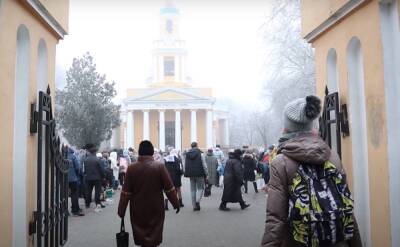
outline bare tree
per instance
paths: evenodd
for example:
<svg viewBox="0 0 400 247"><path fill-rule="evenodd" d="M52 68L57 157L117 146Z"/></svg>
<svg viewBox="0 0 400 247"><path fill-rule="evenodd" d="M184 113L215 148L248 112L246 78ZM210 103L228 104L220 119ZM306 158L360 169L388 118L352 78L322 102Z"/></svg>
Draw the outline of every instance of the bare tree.
<svg viewBox="0 0 400 247"><path fill-rule="evenodd" d="M269 120L269 128L268 139L276 141L279 137L282 124L282 117L284 106L293 99L315 93L315 76L314 49L301 37L301 25L300 4L300 0L274 0L273 6L271 14L267 18L263 26L264 42L266 46L266 54L264 92Z"/></svg>

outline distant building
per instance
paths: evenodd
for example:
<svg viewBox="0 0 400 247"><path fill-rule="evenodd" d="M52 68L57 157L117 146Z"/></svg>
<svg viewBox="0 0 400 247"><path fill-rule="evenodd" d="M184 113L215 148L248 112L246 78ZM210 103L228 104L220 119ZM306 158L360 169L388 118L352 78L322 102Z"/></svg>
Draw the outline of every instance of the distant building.
<svg viewBox="0 0 400 247"><path fill-rule="evenodd" d="M20 247L33 246L36 239L29 235L28 226L34 217L32 213L36 210L37 160L37 143L38 135L31 135L29 129L31 104L35 105L38 101L38 91L46 91L48 85L54 94L55 65L56 45L66 34L68 27L68 16L69 0L0 0L0 110L1 114L0 129L0 164L1 168L0 191L0 247Z"/></svg>
<svg viewBox="0 0 400 247"><path fill-rule="evenodd" d="M400 246L400 191L400 66L399 0L329 0L323 1L301 0L302 14L303 36L312 44L315 49L317 92L323 98L326 86L330 93L339 92L339 106L347 105L349 124L350 136L339 135L341 143L342 157L355 200L355 214L357 218L364 246ZM334 140L333 148L338 149L336 136L332 136ZM333 125L331 130L336 131L337 125ZM340 124L343 131L345 125ZM342 108L341 113L345 114Z"/></svg>
<svg viewBox="0 0 400 247"><path fill-rule="evenodd" d="M187 76L187 52L185 48L185 43L180 37L180 17L179 10L171 4L160 9L160 38L154 42L152 76L148 79L146 88L128 89L127 98L123 100L123 105L121 113L122 126L114 132L114 137L111 141L111 146L132 147L137 147L142 139L151 140L158 149L165 150L169 146L174 147L180 150L189 148L192 141L197 141L203 149L220 144L224 146L229 146L228 116L227 112L215 110L215 100L211 88L203 88L193 87L191 79Z"/></svg>

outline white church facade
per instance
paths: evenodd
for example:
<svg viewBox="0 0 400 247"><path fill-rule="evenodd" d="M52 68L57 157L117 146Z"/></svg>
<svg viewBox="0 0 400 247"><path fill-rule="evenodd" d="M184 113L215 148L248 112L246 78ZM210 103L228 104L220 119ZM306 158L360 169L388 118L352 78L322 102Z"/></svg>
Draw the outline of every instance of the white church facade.
<svg viewBox="0 0 400 247"><path fill-rule="evenodd" d="M187 51L185 47L185 41L180 38L179 25L180 18L179 9L170 4L160 9L160 38L154 42L152 73L148 80L146 88L132 88L127 90L127 97L123 100L121 112L121 127L115 131L111 143L111 147L137 148L141 140L150 140L159 150L164 150L168 147L174 147L179 150L188 149L193 141L198 142L200 148L204 149L212 147L218 144L224 147L229 147L229 127L228 112L216 109L216 102L211 88L194 87L193 83L187 72Z"/></svg>

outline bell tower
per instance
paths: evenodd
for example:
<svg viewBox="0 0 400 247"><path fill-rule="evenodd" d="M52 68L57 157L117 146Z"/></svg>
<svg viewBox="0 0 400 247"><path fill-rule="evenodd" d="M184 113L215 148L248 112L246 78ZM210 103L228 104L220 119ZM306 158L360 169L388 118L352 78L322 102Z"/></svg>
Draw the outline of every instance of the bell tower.
<svg viewBox="0 0 400 247"><path fill-rule="evenodd" d="M167 1L165 6L160 9L159 24L160 32L158 40L154 41L155 48L153 50L153 74L149 81L149 86L156 87L188 87L186 69L186 63L187 51L185 48L185 42L180 37L180 11L171 1Z"/></svg>

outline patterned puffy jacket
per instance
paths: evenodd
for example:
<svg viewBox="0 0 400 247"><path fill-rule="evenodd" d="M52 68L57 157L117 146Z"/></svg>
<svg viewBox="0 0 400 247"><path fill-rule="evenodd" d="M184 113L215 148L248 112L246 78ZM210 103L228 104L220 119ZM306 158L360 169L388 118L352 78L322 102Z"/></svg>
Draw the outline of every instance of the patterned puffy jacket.
<svg viewBox="0 0 400 247"><path fill-rule="evenodd" d="M263 247L290 247L299 246L292 238L289 229L288 219L289 203L289 188L295 175L300 163L315 165L322 165L328 160L335 165L338 171L345 176L345 172L338 156L335 152L331 152L330 148L321 138L310 133L305 133L281 143L278 149L278 154L270 165L270 176L267 207L267 216L265 230L261 245ZM360 236L355 222L354 237L348 242L340 242L331 247L362 247Z"/></svg>

